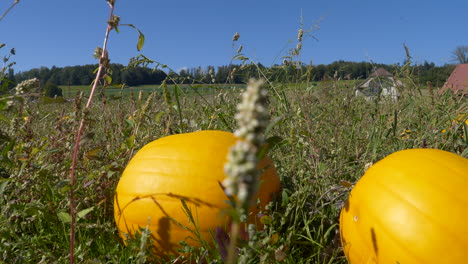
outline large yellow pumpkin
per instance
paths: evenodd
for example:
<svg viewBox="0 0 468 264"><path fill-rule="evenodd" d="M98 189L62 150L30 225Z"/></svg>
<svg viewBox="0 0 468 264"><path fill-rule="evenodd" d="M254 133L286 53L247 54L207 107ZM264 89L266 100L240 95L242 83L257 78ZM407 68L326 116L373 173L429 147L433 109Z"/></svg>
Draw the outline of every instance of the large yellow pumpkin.
<svg viewBox="0 0 468 264"><path fill-rule="evenodd" d="M223 167L227 159L227 155L230 148L237 140L232 133L220 131L201 131L197 132L168 136L149 143L136 153L127 166L118 184L114 201L114 214L121 238L131 237L138 230L147 226L149 216L150 222L149 228L155 241L154 246L156 253L161 256L176 254L180 243L183 239L187 244L195 246L199 245L195 235L179 225L194 229L183 209L181 199L186 202L195 218L202 239L208 242L212 241L211 232L217 227L228 229L229 218L221 210L230 208L228 198L219 184L225 179ZM260 199L262 208L270 202L273 194L280 190L280 182L274 166L270 159L266 158L261 161L259 167L265 171L261 177L262 182L256 197ZM253 205L252 209L253 215L257 212Z"/></svg>
<svg viewBox="0 0 468 264"><path fill-rule="evenodd" d="M395 152L373 165L357 183L351 192L349 198L341 212L340 219L340 234L344 252L349 262L353 264L378 263L384 264L451 263L468 263L468 159L449 152L433 149L413 149Z"/></svg>

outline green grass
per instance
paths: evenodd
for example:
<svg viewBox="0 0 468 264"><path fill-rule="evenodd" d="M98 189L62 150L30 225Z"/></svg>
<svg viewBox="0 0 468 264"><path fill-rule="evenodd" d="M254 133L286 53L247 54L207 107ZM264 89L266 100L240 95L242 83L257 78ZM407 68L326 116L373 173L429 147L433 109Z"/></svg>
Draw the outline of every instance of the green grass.
<svg viewBox="0 0 468 264"><path fill-rule="evenodd" d="M397 150L422 147L443 149L468 157L467 140L462 127L454 125L452 120L461 112L466 112L466 104L447 96L440 97L433 105L429 97L404 93L402 99L395 103L384 101L377 103L354 97L352 86L349 82L329 81L315 85L271 83L269 109L276 124L266 136L277 136L282 140L269 154L275 163L282 182L283 189L279 198L272 204L269 213L271 220L265 230L257 233L250 246L254 248L255 262L273 263L284 257L284 263L346 263L339 241L339 213L349 191L341 181L356 182L363 174L366 164L377 161ZM78 263L142 263L150 251L140 249L140 240L135 240L125 247L118 236L113 217L113 197L115 188L122 171L135 152L150 141L172 134L210 129L231 130L235 127L234 117L240 98L240 90L223 87L210 89L198 94L191 88L184 86L177 105L174 89L168 89L171 97L165 99L161 92L153 86L126 88L122 97L119 89L106 89L107 99L114 95L114 100L96 99L86 119L85 138L82 142L76 184L77 210L82 213L77 224L76 257ZM67 263L69 250L69 171L73 144L78 123L83 113L84 98L80 99L74 95L76 91L89 91L89 87L70 87L70 97L73 101L59 104L22 101L3 113L0 132L0 260L5 263ZM138 90L155 93L154 98L138 100ZM222 261L215 248L206 255L206 259ZM204 251L195 251L191 259L199 260Z"/></svg>
<svg viewBox="0 0 468 264"><path fill-rule="evenodd" d="M154 92L162 93L162 89L160 85L154 84L156 85L143 85L127 87L122 88L121 86L110 86L105 89L101 88L97 90L99 94L102 90L104 94L111 97L111 98L122 97L122 96L126 97L134 95L137 96L140 91L141 91L147 95L148 94ZM219 90L230 89L233 87L242 88L246 86L243 84L196 84L192 85L186 84L177 85L181 88L180 89L187 93L191 94L195 93L195 90L202 94L211 94ZM89 96L92 86L84 85L73 85L69 86L63 85L59 86L62 90L63 96L66 98L73 98L77 93L84 92L82 93ZM172 91L174 89L174 85L168 85L168 89Z"/></svg>

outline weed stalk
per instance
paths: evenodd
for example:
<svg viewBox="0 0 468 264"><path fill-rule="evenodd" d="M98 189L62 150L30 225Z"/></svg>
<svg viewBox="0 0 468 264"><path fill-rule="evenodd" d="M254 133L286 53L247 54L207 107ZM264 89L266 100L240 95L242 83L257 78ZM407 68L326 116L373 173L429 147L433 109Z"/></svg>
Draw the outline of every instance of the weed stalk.
<svg viewBox="0 0 468 264"><path fill-rule="evenodd" d="M19 0L15 0L12 4L2 15L1 17L0 15L0 21L3 20L3 19L14 7L16 5L21 1Z"/></svg>
<svg viewBox="0 0 468 264"><path fill-rule="evenodd" d="M75 224L76 220L75 207L74 193L75 177L75 173L77 158L79 151L81 137L83 133L86 116L86 114L90 107L95 91L100 79L102 71L108 64L108 56L106 48L110 32L115 26L108 23L106 31L98 68L91 92L84 110L84 114L81 119L77 134L74 150L72 156L72 160L70 176L70 214L71 218L70 227L70 263L73 264L75 259L74 255L75 239ZM110 8L110 17L109 22L113 17L115 2L116 0L107 0Z"/></svg>

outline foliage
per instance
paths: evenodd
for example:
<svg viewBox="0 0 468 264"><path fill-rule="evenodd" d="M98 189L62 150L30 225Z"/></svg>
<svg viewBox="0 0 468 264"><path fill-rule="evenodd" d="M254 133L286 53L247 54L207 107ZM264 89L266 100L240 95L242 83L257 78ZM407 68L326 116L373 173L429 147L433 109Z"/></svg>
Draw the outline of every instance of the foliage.
<svg viewBox="0 0 468 264"><path fill-rule="evenodd" d="M94 79L95 70L99 66L96 64L88 64L90 65L59 67L54 66L51 68L43 67L21 72L16 74L15 77L19 82L26 79L36 78L40 79L44 84L49 81L59 85L89 85ZM136 85L155 84L160 84L165 79L166 75L163 71L153 71L147 68L141 67L127 68L120 64L110 64L110 72L112 72L112 80L114 84L126 84L132 86Z"/></svg>
<svg viewBox="0 0 468 264"><path fill-rule="evenodd" d="M182 69L179 73L173 71L168 73L179 84L221 84L226 83L243 84L253 77L257 78L263 74L269 79L286 82L295 81L295 82L316 81L331 79L342 79L346 80L365 79L370 75L375 68L382 67L393 73L398 72L403 66L395 65L376 64L369 62L357 62L337 61L327 65L312 65L288 66L286 71L282 65L277 65L266 67L260 63L242 64L232 64L218 67L212 66ZM89 85L94 78L93 73L98 65L84 65L82 66L55 67L50 68L44 67L18 73L13 75L19 82L26 79L37 78L44 82L50 81L59 85ZM120 64L110 64L110 69L112 73L113 84L125 84L131 86L154 84L159 85L167 76L164 71L156 69L152 70L144 66L126 67ZM429 81L438 87L442 86L454 68L454 65L437 66L433 63L425 62L423 64L414 66L414 76L422 85ZM167 83L174 83L172 80ZM301 74L307 72L307 75Z"/></svg>
<svg viewBox="0 0 468 264"><path fill-rule="evenodd" d="M14 86L15 82L15 78L14 73L12 66L15 65L15 62L10 61L11 57L12 56L16 54L15 48L11 48L7 54L3 56L2 60L4 65L3 66L0 70L0 95L4 94L5 93ZM0 43L0 51L4 52L3 51L3 47L4 49L7 45L4 43Z"/></svg>
<svg viewBox="0 0 468 264"><path fill-rule="evenodd" d="M458 46L453 50L452 55L452 57L453 61L454 61L461 64L466 63L468 63L468 46Z"/></svg>
<svg viewBox="0 0 468 264"><path fill-rule="evenodd" d="M44 94L45 96L53 98L54 97L61 97L62 95L62 89L60 88L55 84L50 81L48 81L44 86Z"/></svg>
<svg viewBox="0 0 468 264"><path fill-rule="evenodd" d="M461 121L456 124L452 121L463 111L463 103L445 95L432 103L427 96L405 96L395 104L383 101L377 104L353 97L348 83L343 81L329 81L320 83L310 90L307 83L300 85L272 82L270 89L276 88L284 97L271 96L269 104L273 127L268 130L267 137L276 136L281 139L269 154L275 163L283 184L282 196L270 206L263 219L267 225L265 230L255 232L248 246L254 248L254 258L269 263L281 259L287 263L345 263L340 249L337 224L339 211L349 189L342 182L354 182L363 174L366 164L377 161L396 150L419 147L429 147L447 150L468 157L466 129ZM140 240L131 241L128 247L124 247L119 238L113 217L112 203L115 188L123 169L135 152L149 142L169 134L211 129L226 130L225 122L233 128L235 108L240 99L238 88L232 89L228 86L218 87L202 97L194 93L179 93L181 121L173 99L165 103L164 97L154 95L148 103L145 97L122 97L116 100L103 100L92 107L87 115L87 133L81 143L83 154L77 170L77 210L81 216L77 223L77 261L86 262L136 263ZM75 134L73 130L83 113L83 99L78 95L73 101L60 104L41 104L19 100L7 111L2 112L6 118L0 120L0 170L1 212L0 216L1 260L11 263L50 263L66 261L68 252L68 171L71 158L71 143ZM221 259L215 249L203 258ZM175 90L167 90L172 98L176 97ZM204 251L191 257L200 260ZM288 109L282 106L287 101ZM194 250L186 247L187 252Z"/></svg>
<svg viewBox="0 0 468 264"><path fill-rule="evenodd" d="M244 241L241 250L252 263L346 263L339 241L338 216L351 186L363 173L367 166L398 150L410 148L438 148L468 157L468 135L466 122L453 120L466 115L466 102L446 94L438 99L412 92L421 88L416 80L409 83L398 102L378 101L369 102L353 96L353 80L366 78L376 64L338 61L329 65L307 65L298 61L303 39L301 33L297 46L284 55L284 64L267 67L250 61L239 49L229 66L191 69L178 73L170 70L167 74L157 68L168 66L145 59L142 55L128 67L112 63L106 72L115 84L161 84L162 95L155 91L124 96L122 88L117 96L109 97L102 93L99 101L85 108L84 93L79 93L71 100L32 100L24 94L0 96L0 262L15 263L63 263L69 259L70 240L76 242L75 259L81 263L143 263L147 261L161 262L152 258L151 235L147 229L124 246L118 234L114 219L113 202L116 186L125 167L136 151L149 142L165 136L201 130L219 130L232 131L235 126L234 118L242 89L231 83L243 83L250 77L264 78L269 92L268 107L271 121L265 132L270 156L275 164L282 183L282 194L257 218L266 228L262 230L248 229L250 241ZM60 68L42 68L16 74L17 82L36 77L43 83L90 85L97 65ZM170 263L221 262L225 256L227 234L218 230L213 236L217 246L194 248L181 240L182 252L188 253ZM77 161L73 187L69 175L76 130L82 123L85 133L77 145L81 148ZM411 80L419 78L418 67L409 64L386 66L391 72L401 72L402 77ZM73 216L69 214L72 203L76 212L76 241L69 238ZM118 31L119 17L111 17L112 27ZM432 76L431 69L443 68L428 63L426 73ZM139 32L137 47L141 48L145 37ZM157 65L153 70L145 67L153 63ZM189 218L192 213L181 206ZM6 71L2 70L2 87ZM70 198L73 189L75 200Z"/></svg>

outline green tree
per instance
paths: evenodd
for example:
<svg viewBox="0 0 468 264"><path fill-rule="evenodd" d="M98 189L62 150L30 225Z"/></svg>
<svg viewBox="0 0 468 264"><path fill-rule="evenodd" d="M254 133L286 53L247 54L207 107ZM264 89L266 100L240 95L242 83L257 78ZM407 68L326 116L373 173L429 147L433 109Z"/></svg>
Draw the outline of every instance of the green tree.
<svg viewBox="0 0 468 264"><path fill-rule="evenodd" d="M57 96L57 97L61 97L62 95L62 89L60 88L55 84L49 81L45 84L44 89L44 95L51 98Z"/></svg>

